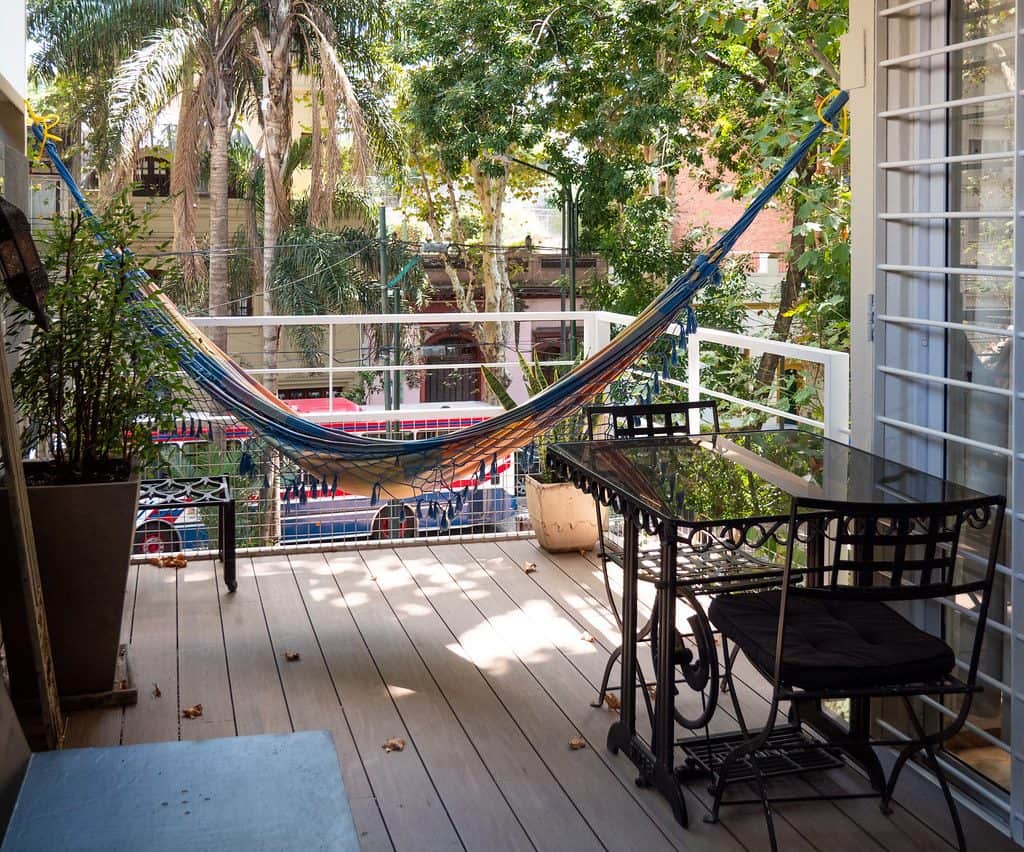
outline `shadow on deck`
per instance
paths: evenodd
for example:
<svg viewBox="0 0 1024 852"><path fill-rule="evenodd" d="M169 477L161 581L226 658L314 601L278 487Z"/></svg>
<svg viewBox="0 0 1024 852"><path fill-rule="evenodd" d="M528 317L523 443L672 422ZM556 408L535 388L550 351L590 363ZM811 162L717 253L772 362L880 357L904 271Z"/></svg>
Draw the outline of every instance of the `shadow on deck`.
<svg viewBox="0 0 1024 852"><path fill-rule="evenodd" d="M690 831L677 826L666 803L653 791L637 788L632 764L604 748L613 710L591 707L608 653L619 641L594 556L549 556L529 540L240 559L238 593L226 594L213 563L195 562L180 571L133 564L129 577L123 633L140 696L138 705L124 710L89 710L72 715L67 746L77 747L323 729L332 732L362 849L559 849L767 849L765 825L759 806L726 808L720 825L705 825L706 784L689 787ZM882 816L873 800L782 805L776 822L781 849L794 850L944 849L950 827L937 788L909 772L897 792L900 804L891 817ZM778 782L797 793L811 785L823 792L867 788L860 776L846 769ZM971 848L1010 848L1009 842L961 807ZM748 668L740 700L754 723L768 708ZM724 730L735 726L724 701L714 721ZM202 703L202 717L182 719L182 709ZM383 744L394 737L406 741L403 751L386 751ZM587 747L571 751L568 740L580 735Z"/></svg>

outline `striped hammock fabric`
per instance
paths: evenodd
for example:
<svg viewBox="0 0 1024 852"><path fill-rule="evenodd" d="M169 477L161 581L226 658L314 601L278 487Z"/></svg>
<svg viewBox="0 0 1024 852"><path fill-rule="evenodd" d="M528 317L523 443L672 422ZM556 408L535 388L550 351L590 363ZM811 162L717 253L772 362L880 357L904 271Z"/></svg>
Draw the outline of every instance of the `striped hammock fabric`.
<svg viewBox="0 0 1024 852"><path fill-rule="evenodd" d="M475 479L478 483L496 475L498 460L531 442L598 395L679 319L683 330L676 345L685 346L685 336L697 328L691 302L697 291L719 280L718 265L826 129L835 124L849 96L841 91L830 101L817 122L762 191L753 200L736 223L684 272L673 280L659 296L616 337L538 395L500 415L443 436L408 441L366 438L304 420L243 370L228 355L207 339L173 304L141 269L135 275L139 294L152 298L158 307L147 312L147 322L152 333L169 338L177 349L182 368L213 401L314 477L350 493L378 499L401 499L449 489L456 480ZM41 125L35 123L32 130L86 217L93 217L91 208Z"/></svg>

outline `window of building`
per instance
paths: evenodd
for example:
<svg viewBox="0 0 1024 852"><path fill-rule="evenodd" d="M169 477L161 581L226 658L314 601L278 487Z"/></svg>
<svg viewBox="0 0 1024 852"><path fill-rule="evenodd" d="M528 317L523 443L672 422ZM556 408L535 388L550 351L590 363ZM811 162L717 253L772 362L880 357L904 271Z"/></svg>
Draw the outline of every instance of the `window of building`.
<svg viewBox="0 0 1024 852"><path fill-rule="evenodd" d="M1013 453L1012 424L1024 378L1013 380L1015 292L1020 293L1021 269L1015 250L1021 203L1014 190L1023 142L1017 122L1016 56L1020 37L1017 4L1003 0L955 0L918 3L890 0L879 5L876 27L878 51L876 75L878 192L874 330L876 449L889 457L955 480L984 492L1010 494L1021 464ZM1013 699L1012 636L1011 537L1004 538L1004 572L998 579L982 656L984 692L976 698L965 732L948 746L948 754L981 804L1006 821L1024 799L1024 788L1008 796L1013 783L1012 743L1020 743L1024 712ZM942 629L963 662L969 657L977 601L956 600L919 615ZM883 710L879 723L899 729L899 716ZM956 711L952 704L933 708L940 715ZM964 569L972 570L969 552Z"/></svg>

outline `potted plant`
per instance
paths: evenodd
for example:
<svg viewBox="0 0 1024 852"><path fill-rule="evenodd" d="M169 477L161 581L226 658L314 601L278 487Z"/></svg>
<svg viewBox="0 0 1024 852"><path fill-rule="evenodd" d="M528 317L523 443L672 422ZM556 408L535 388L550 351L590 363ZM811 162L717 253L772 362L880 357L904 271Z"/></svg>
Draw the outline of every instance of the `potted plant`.
<svg viewBox="0 0 1024 852"><path fill-rule="evenodd" d="M105 256L88 222L78 215L54 219L42 253L52 281L48 295L49 329L18 332L18 324L28 324L32 314L16 307L13 328L18 363L13 375L14 392L25 427L23 448L36 448L38 459L25 463L33 528L59 692L62 698L110 692L114 683L124 593L138 498L138 468L156 454L152 432L171 426L186 408L185 388L171 343L148 332L142 314L155 306L135 294L132 257ZM37 694L32 660L15 572L7 559L0 568L0 609L13 697L26 700ZM112 245L125 246L137 239L145 225L135 217L127 200L121 197L99 218L98 226ZM6 511L0 514L0 548L10 553L11 532Z"/></svg>
<svg viewBox="0 0 1024 852"><path fill-rule="evenodd" d="M576 488L572 483L553 475L546 467L546 447L552 443L582 440L586 438L586 427L584 415L580 409L555 425L537 444L537 472L525 476L525 491L530 519L539 544L549 552L592 550L600 537L595 499ZM519 360L524 380L531 397L541 392L558 378L557 368L528 363L520 354ZM483 368L489 388L506 410L515 407L515 403L499 379L488 368Z"/></svg>

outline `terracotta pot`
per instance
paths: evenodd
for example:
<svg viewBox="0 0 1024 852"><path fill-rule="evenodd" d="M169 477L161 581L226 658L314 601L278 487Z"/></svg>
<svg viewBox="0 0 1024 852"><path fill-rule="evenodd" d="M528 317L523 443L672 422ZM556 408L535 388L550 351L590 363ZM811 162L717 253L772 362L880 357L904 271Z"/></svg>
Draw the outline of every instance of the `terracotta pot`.
<svg viewBox="0 0 1024 852"><path fill-rule="evenodd" d="M29 485L29 501L58 689L62 698L110 691L114 681L125 591L139 491L139 478L136 473L129 480L91 484ZM14 558L7 490L0 490L0 585L0 623L3 629L13 699L33 700L38 694L17 567Z"/></svg>
<svg viewBox="0 0 1024 852"><path fill-rule="evenodd" d="M599 534L595 500L568 482L544 483L531 476L526 476L527 504L532 525L540 545L550 552L560 552L592 550L597 542Z"/></svg>

